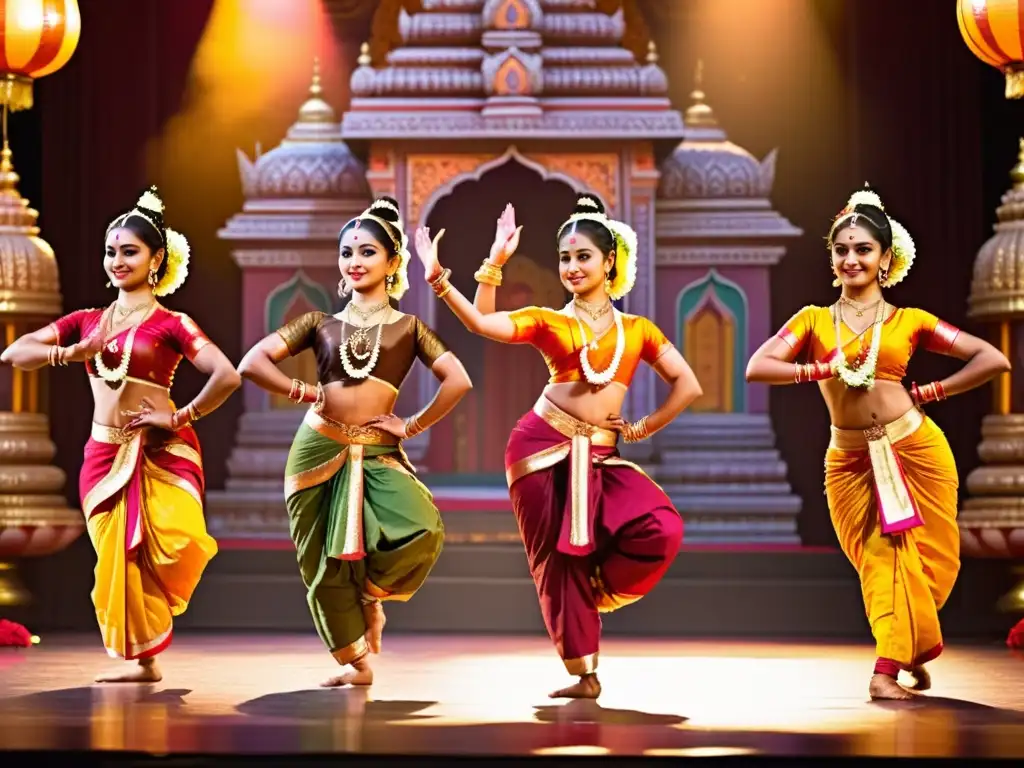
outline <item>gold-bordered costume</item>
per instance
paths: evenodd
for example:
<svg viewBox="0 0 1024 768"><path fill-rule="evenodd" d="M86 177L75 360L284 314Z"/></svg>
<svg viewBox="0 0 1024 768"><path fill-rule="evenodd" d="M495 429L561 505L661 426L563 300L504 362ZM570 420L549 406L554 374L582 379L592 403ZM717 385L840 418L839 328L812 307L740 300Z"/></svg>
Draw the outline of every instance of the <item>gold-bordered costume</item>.
<svg viewBox="0 0 1024 768"><path fill-rule="evenodd" d="M89 535L97 555L92 596L104 644L110 655L126 659L154 657L171 643L173 618L184 612L208 563L217 552L216 542L206 531L202 500L205 482L199 440L190 426L173 433L150 428L125 435L120 429L94 424L86 447L78 484ZM189 317L155 305L140 324L110 337L99 354L108 367L118 366L125 347L132 348L126 379L169 389L181 358L192 360L210 341ZM80 310L53 322L59 346L68 346L93 332L101 322L102 310ZM89 376L97 376L93 360L86 362Z"/></svg>
<svg viewBox="0 0 1024 768"><path fill-rule="evenodd" d="M570 674L580 675L596 671L601 633L600 613L612 611L643 598L659 582L676 555L682 540L682 519L665 492L636 465L618 456L617 433L575 419L542 395L532 410L519 420L507 443L505 462L510 494L547 630ZM543 354L554 382L583 381L579 349L589 344L588 357L595 369L604 370L614 356L616 330L594 337L584 325L583 337L568 308L562 311L531 307L510 313L516 328L515 343L531 343ZM658 328L645 318L623 314L624 350L613 383L627 388L641 361L653 364L671 345Z"/></svg>
<svg viewBox="0 0 1024 768"><path fill-rule="evenodd" d="M299 566L316 630L336 660L343 665L357 660L369 653L362 603L371 600L409 600L426 580L443 547L444 528L430 491L419 481L397 438L377 428L342 424L310 409L297 433L288 456L285 475L285 498ZM417 358L430 368L448 349L428 327L413 316L407 315L381 328L381 352L371 378L397 391ZM292 355L312 347L317 357L319 382L356 386L362 382L349 376L340 363L339 347L359 330L325 313L311 312L296 319L278 331Z"/></svg>
<svg viewBox="0 0 1024 768"><path fill-rule="evenodd" d="M937 657L943 644L938 612L949 596L959 571L959 534L956 521L958 474L948 442L939 427L915 407L893 422L864 431L834 429L825 460L825 488L832 520L842 549L859 574L865 608L881 660L890 660L901 668L910 668ZM876 379L900 382L916 348L948 354L959 331L922 309L904 308L895 310L882 324ZM835 337L835 318L830 308L808 306L796 314L777 334L795 351L817 361L832 359L839 348L850 362L858 356L871 330L858 335L841 323L839 345Z"/></svg>

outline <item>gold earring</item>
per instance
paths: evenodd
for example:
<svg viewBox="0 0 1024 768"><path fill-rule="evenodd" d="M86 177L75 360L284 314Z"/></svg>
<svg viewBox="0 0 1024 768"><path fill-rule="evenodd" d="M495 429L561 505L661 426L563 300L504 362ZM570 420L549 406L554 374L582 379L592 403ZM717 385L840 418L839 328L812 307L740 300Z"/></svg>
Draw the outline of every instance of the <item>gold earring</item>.
<svg viewBox="0 0 1024 768"><path fill-rule="evenodd" d="M150 286L155 287L157 283L157 271L151 269L148 276L147 280Z"/></svg>
<svg viewBox="0 0 1024 768"><path fill-rule="evenodd" d="M396 280L394 274L388 274L385 279L385 287L386 293L391 294L394 288Z"/></svg>
<svg viewBox="0 0 1024 768"><path fill-rule="evenodd" d="M342 279L339 280L337 291L339 297L343 297L348 295L349 291L346 283L343 277Z"/></svg>
<svg viewBox="0 0 1024 768"><path fill-rule="evenodd" d="M612 288L612 282L610 278L610 273L606 273L605 281L604 282L604 286L606 293L610 295Z"/></svg>
<svg viewBox="0 0 1024 768"><path fill-rule="evenodd" d="M108 280L105 286L108 289L112 287L112 282Z"/></svg>

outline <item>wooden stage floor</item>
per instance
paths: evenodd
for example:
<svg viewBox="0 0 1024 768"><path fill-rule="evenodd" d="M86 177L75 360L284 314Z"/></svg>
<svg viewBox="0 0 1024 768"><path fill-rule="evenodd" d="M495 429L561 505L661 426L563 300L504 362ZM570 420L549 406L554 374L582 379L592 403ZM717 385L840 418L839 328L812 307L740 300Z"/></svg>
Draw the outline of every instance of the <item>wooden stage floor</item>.
<svg viewBox="0 0 1024 768"><path fill-rule="evenodd" d="M150 686L92 685L92 675L119 665L108 660L93 637L47 636L31 650L0 649L0 750L107 750L155 755L290 756L337 753L357 755L610 756L623 766L634 756L935 757L1024 758L1024 662L1001 647L952 647L931 666L935 685L931 695L901 704L871 704L865 693L873 659L871 646L835 644L609 640L603 649L601 673L605 693L599 702L550 702L545 693L568 681L548 641L540 637L385 636L384 654L376 659L377 683L369 690L323 690L316 684L337 669L316 638L308 635L181 636L162 657L164 681Z"/></svg>

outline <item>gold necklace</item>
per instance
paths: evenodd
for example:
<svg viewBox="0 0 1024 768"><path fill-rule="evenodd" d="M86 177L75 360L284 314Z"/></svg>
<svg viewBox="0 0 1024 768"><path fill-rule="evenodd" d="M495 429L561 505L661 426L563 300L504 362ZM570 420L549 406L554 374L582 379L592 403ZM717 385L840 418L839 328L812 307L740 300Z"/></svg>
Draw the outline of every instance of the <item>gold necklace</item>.
<svg viewBox="0 0 1024 768"><path fill-rule="evenodd" d="M144 301L132 307L125 308L116 302L114 304L115 310L118 316L118 322L122 322L138 312L151 306L152 302L148 301Z"/></svg>
<svg viewBox="0 0 1024 768"><path fill-rule="evenodd" d="M574 299L574 305L587 314L593 321L597 321L612 309L612 303L609 299L603 303L589 302L576 296Z"/></svg>
<svg viewBox="0 0 1024 768"><path fill-rule="evenodd" d="M365 310L362 309L351 302L348 305L349 309L359 317L362 322L368 322L371 317L384 309L389 304L386 300L372 306Z"/></svg>
<svg viewBox="0 0 1024 768"><path fill-rule="evenodd" d="M854 310L857 317L862 317L864 313L878 306L878 303L883 299L879 299L870 304L861 304L842 296L841 295L839 301L843 304L849 305Z"/></svg>

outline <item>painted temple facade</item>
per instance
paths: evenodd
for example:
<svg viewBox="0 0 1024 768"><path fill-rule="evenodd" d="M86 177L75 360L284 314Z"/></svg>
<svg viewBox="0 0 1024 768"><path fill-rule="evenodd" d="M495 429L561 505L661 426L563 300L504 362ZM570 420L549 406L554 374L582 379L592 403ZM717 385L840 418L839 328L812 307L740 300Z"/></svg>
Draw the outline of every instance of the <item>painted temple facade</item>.
<svg viewBox="0 0 1024 768"><path fill-rule="evenodd" d="M770 206L776 154L759 161L728 140L698 86L684 115L674 108L653 46L643 62L621 44L626 31L622 12L600 13L592 0L423 0L421 12L399 15L401 45L388 52L382 67L372 67L366 44L351 78L351 103L340 119L320 97L318 77L282 145L253 159L238 155L246 205L221 231L243 273L243 341L246 346L310 308L337 311L336 235L342 224L383 193L400 201L409 235L421 224L448 231L440 255L460 290L473 291L472 275L489 248L495 220L505 202L512 201L525 232L498 296L502 310L533 304L560 306L567 300L558 280L553 238L579 190L600 194L612 216L628 221L637 233L640 247L637 282L621 309L653 318L685 354L706 391L694 408L651 441L627 448L666 489L687 519L689 541L796 543L800 501L789 488L768 415L766 387L746 385L743 369L756 341L770 335L770 268L784 256L787 240L802 234ZM515 533L500 463L505 440L516 419L533 404L547 376L534 350L497 345L466 334L420 278L414 262L401 310L416 314L437 330L462 359L475 383L473 394L443 423L409 441L406 447L443 511L449 503L477 515L459 515L466 531ZM246 384L245 405L225 491L209 493L210 526L215 535L244 539L288 536L281 512L283 464L302 409ZM646 368L634 380L624 410L631 416L651 412L664 392L654 373ZM417 365L404 386L397 411L411 414L432 397L438 385L428 370ZM288 362L290 375L314 378L310 353Z"/></svg>

